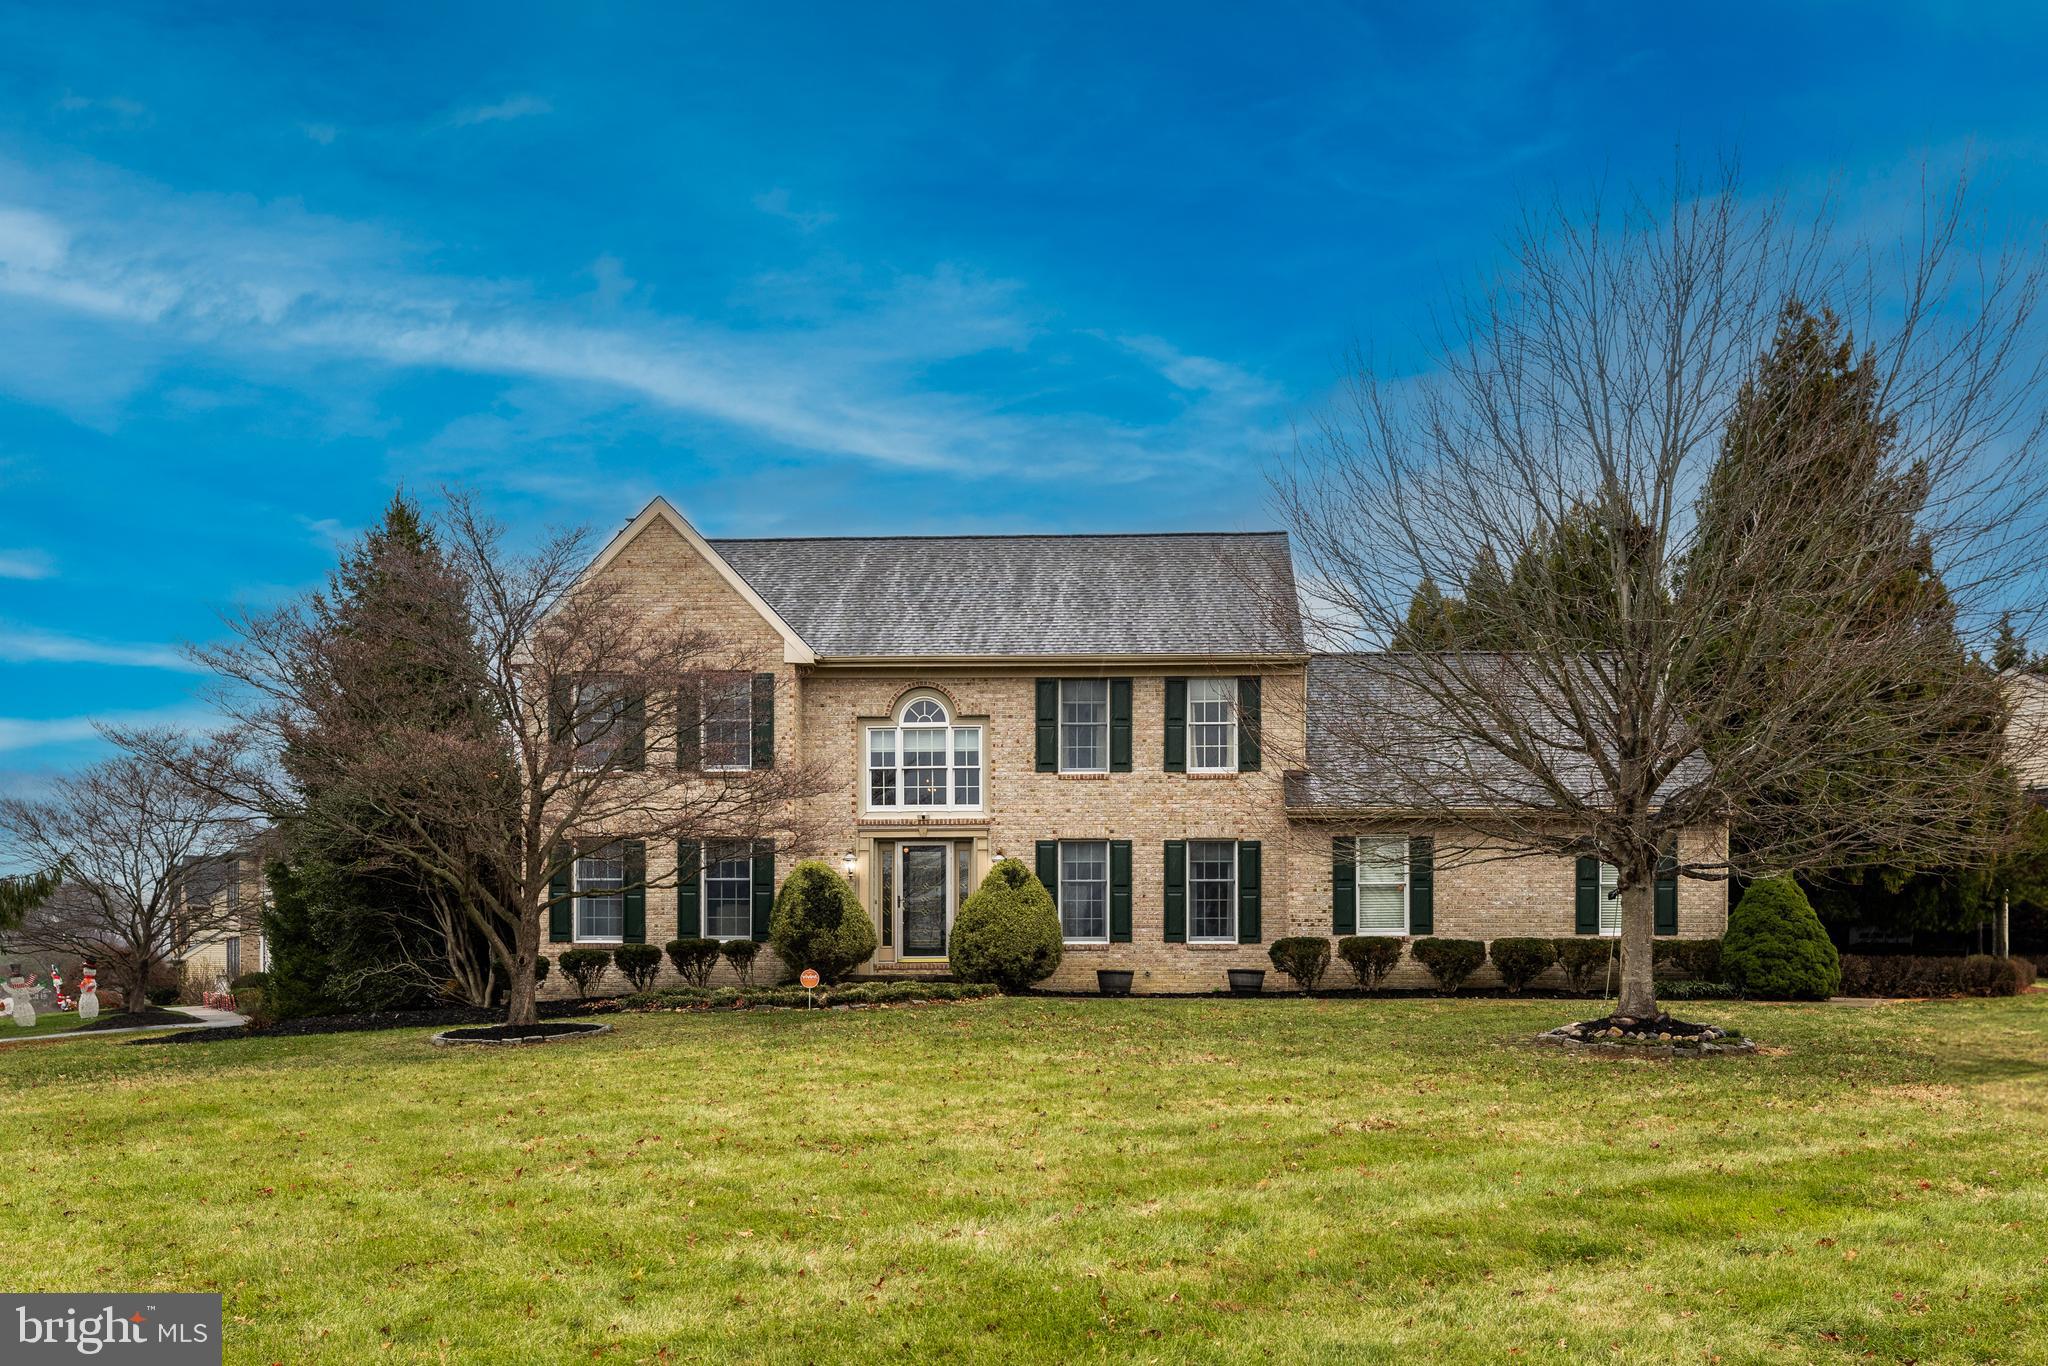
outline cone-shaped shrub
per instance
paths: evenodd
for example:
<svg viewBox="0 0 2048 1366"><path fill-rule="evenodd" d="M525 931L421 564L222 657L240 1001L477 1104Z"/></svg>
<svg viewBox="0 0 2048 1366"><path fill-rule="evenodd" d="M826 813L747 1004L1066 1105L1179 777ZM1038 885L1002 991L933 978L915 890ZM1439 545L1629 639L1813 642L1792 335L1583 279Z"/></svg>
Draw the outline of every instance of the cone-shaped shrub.
<svg viewBox="0 0 2048 1366"><path fill-rule="evenodd" d="M1007 857L994 865L982 883L959 910L951 936L949 956L952 969L963 981L996 983L1005 992L1018 992L1053 973L1062 958L1062 931L1051 895L1024 862Z"/></svg>
<svg viewBox="0 0 2048 1366"><path fill-rule="evenodd" d="M1788 877L1759 880L1747 889L1731 916L1721 949L1720 968L1727 981L1748 996L1770 999L1827 999L1839 990L1841 975L1839 956L1803 891Z"/></svg>
<svg viewBox="0 0 2048 1366"><path fill-rule="evenodd" d="M795 865L776 896L770 919L769 944L787 972L793 975L814 967L826 983L837 982L873 955L877 943L873 926L846 879L822 860L804 860Z"/></svg>

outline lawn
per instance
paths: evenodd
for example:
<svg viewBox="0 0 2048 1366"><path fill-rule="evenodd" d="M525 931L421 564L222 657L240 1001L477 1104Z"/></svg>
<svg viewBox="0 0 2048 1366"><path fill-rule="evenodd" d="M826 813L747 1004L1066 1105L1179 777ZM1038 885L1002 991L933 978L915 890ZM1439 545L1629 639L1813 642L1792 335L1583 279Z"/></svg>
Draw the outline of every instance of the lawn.
<svg viewBox="0 0 2048 1366"><path fill-rule="evenodd" d="M620 1016L613 1036L532 1050L433 1050L421 1031L128 1048L114 1041L0 1052L9 1145L0 1208L32 1249L9 1275L10 1290L219 1289L227 1296L229 1362L1046 1359L1104 1356L1158 1359L2040 1360L2048 1306L2048 996L1871 1008L1718 1004L1693 1009L1779 1047L1756 1059L1609 1062L1538 1050L1516 1041L1567 1016L1559 1002L1022 1000L875 1011Z"/></svg>

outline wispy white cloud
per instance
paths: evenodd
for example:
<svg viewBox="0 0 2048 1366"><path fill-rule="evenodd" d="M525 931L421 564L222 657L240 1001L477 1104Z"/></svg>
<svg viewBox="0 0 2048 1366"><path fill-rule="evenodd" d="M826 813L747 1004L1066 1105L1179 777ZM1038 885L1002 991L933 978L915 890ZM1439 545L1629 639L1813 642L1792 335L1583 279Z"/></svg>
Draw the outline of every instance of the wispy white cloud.
<svg viewBox="0 0 2048 1366"><path fill-rule="evenodd" d="M39 580L55 577L56 572L54 560L45 552L35 549L0 549L0 579Z"/></svg>
<svg viewBox="0 0 2048 1366"><path fill-rule="evenodd" d="M784 187L778 187L754 197L753 204L761 212L791 222L807 233L834 222L838 214L823 210L800 211L792 207L790 191Z"/></svg>
<svg viewBox="0 0 2048 1366"><path fill-rule="evenodd" d="M57 633L33 627L0 623L0 661L15 663L80 663L199 672L198 666L187 660L176 646L106 641Z"/></svg>
<svg viewBox="0 0 2048 1366"><path fill-rule="evenodd" d="M301 514L296 517L315 545L324 550L339 552L348 546L359 533L336 518L331 517L315 519Z"/></svg>
<svg viewBox="0 0 2048 1366"><path fill-rule="evenodd" d="M330 123L304 123L299 126L304 135L310 140L323 146L333 144L338 134L338 128Z"/></svg>
<svg viewBox="0 0 2048 1366"><path fill-rule="evenodd" d="M222 719L217 712L202 705L188 702L150 709L113 711L92 715L40 718L0 717L0 752L74 744L100 740L99 726L166 728L200 731L221 727Z"/></svg>
<svg viewBox="0 0 2048 1366"><path fill-rule="evenodd" d="M755 278L737 299L752 326L725 326L647 308L616 262L599 262L597 302L535 303L539 291L518 283L418 272L409 246L374 228L310 215L297 207L181 194L114 180L83 196L72 181L51 189L0 162L0 296L143 336L157 349L204 347L315 364L338 357L399 367L441 367L543 382L597 410L623 399L735 427L758 440L892 466L1049 474L1062 462L1115 467L1132 478L1188 455L1234 450L1237 459L1278 430L1278 390L1222 361L1183 354L1154 337L1115 342L1095 333L1058 331L1020 283L947 262L921 272L792 273ZM1095 377L1067 354L1089 344L1144 361L1154 390L1168 384L1179 414L1166 422L1127 423L1092 410ZM1013 358L1028 402L998 385L957 392L934 383L931 375L955 360Z"/></svg>
<svg viewBox="0 0 2048 1366"><path fill-rule="evenodd" d="M455 126L468 126L545 115L553 112L552 101L530 94L517 94L492 104L471 107L458 111L450 120Z"/></svg>

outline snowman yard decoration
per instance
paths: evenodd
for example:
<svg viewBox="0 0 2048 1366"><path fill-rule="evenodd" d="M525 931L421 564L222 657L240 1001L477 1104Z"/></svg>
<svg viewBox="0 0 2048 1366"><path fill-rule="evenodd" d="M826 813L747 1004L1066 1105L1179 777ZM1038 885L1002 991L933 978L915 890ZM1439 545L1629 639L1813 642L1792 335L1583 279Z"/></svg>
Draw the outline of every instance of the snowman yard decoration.
<svg viewBox="0 0 2048 1366"><path fill-rule="evenodd" d="M23 974L19 965L10 965L10 974L3 987L11 1001L13 1017L17 1026L23 1028L32 1028L36 1022L36 1016L31 997L34 987L33 979Z"/></svg>
<svg viewBox="0 0 2048 1366"><path fill-rule="evenodd" d="M82 964L77 1003L77 1012L81 1022L95 1019L100 1012L96 986L96 965L88 959Z"/></svg>

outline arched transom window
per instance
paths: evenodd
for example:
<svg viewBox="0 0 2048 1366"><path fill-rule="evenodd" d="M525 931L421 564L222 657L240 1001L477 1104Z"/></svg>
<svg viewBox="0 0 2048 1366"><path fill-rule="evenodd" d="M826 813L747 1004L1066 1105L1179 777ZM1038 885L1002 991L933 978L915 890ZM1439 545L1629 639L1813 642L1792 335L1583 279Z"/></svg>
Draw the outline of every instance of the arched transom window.
<svg viewBox="0 0 2048 1366"><path fill-rule="evenodd" d="M869 809L978 809L981 805L982 763L982 733L979 725L956 725L943 699L921 692L903 700L892 723L868 727L866 737Z"/></svg>

